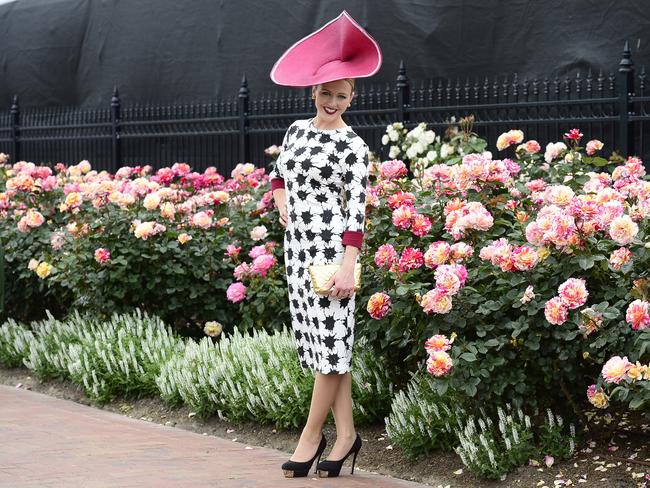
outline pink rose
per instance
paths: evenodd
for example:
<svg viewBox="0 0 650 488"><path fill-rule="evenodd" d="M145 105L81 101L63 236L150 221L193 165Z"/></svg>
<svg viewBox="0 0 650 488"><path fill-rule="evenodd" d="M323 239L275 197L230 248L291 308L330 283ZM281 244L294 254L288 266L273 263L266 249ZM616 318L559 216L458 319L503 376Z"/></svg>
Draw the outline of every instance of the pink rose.
<svg viewBox="0 0 650 488"><path fill-rule="evenodd" d="M228 288L226 292L228 300L234 303L236 303L242 300L246 297L246 287L242 282L236 282L231 284Z"/></svg>

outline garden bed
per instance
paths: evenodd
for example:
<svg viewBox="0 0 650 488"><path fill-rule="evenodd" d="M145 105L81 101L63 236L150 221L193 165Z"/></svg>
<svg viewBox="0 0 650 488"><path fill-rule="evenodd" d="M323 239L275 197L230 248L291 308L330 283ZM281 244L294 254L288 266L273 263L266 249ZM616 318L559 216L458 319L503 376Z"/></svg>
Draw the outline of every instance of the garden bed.
<svg viewBox="0 0 650 488"><path fill-rule="evenodd" d="M644 487L650 484L646 478L650 473L650 426L641 416L618 418L602 414L593 421L599 428L595 438L571 460L550 466L525 466L508 475L504 481L494 482L478 479L467 471L454 453L439 452L418 461L410 461L397 446L391 446L383 424L359 429L364 441L364 448L358 460L360 469L379 473L435 486L487 488L576 486L617 488ZM277 449L288 453L292 452L300 432L280 430L250 422L235 424L222 421L215 416L203 422L191 415L191 409L186 406L175 408L169 407L160 398L152 397L136 400L116 399L107 403L101 408L131 417L234 440L244 443ZM41 382L35 379L27 368L0 368L0 383L23 388L90 406L96 406L79 387L67 381L53 380ZM327 425L325 435L332 440L335 436L334 425ZM612 432L613 426L619 427Z"/></svg>

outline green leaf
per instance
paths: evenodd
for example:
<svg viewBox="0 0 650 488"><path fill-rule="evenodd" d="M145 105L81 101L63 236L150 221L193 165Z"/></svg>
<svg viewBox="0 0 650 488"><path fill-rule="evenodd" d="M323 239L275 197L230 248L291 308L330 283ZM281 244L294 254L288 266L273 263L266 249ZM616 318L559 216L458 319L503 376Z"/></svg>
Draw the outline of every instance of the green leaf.
<svg viewBox="0 0 650 488"><path fill-rule="evenodd" d="M581 269L586 270L592 268L594 264L594 260L593 256L587 255L582 255L578 257L577 262Z"/></svg>
<svg viewBox="0 0 650 488"><path fill-rule="evenodd" d="M609 164L609 161L601 157L595 157L591 159L590 163L596 166L603 167L601 166L605 166Z"/></svg>
<svg viewBox="0 0 650 488"><path fill-rule="evenodd" d="M407 294L408 292L408 288L404 286L399 286L396 290L396 294L399 296L403 296Z"/></svg>
<svg viewBox="0 0 650 488"><path fill-rule="evenodd" d="M642 397L638 396L630 400L629 407L632 411L633 410L639 409L644 403L645 401Z"/></svg>
<svg viewBox="0 0 650 488"><path fill-rule="evenodd" d="M460 359L464 360L467 362L472 362L476 361L477 358L476 358L475 354L468 352L464 352L466 353L461 354Z"/></svg>

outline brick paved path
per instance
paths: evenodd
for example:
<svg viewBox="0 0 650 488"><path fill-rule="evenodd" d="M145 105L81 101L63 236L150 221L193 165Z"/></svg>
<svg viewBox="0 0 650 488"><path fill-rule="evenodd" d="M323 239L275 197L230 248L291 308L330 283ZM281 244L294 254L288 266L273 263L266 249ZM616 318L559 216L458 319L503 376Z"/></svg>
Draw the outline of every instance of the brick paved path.
<svg viewBox="0 0 650 488"><path fill-rule="evenodd" d="M0 488L95 488L100 487L123 488L204 488L302 488L307 487L330 488L424 488L424 485L356 471L353 477L349 475L350 458L345 462L341 477L329 480L316 477L285 479L279 466L288 458L285 453L266 448L249 446L212 436L205 436L188 431L132 418L31 391L0 385Z"/></svg>

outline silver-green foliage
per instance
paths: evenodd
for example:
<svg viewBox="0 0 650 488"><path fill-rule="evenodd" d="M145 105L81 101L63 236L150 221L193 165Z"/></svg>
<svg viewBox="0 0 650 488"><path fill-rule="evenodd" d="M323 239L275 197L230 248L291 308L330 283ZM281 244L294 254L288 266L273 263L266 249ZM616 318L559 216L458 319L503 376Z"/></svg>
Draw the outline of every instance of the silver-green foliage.
<svg viewBox="0 0 650 488"><path fill-rule="evenodd" d="M501 407L497 408L499 418L497 429L493 420L482 411L482 415L476 416L471 415L456 431L460 445L455 450L470 471L487 478L498 479L516 467L523 464L533 455L534 451L533 437L530 419L518 408L516 417L512 415L510 405L507 405L507 414Z"/></svg>
<svg viewBox="0 0 650 488"><path fill-rule="evenodd" d="M182 348L182 339L174 336L171 330L156 316L151 317L137 309L132 314L115 314L107 321L96 320L90 315L82 315L75 311L63 321L57 320L47 311L48 318L31 324L31 330L26 329L21 333L16 333L16 324L9 321L0 327L3 343L12 336L14 350L22 348L24 356L23 364L34 372L40 380L55 378L70 379L83 387L88 396L99 403L103 403L118 395L139 397L159 393L155 380L159 373L160 366ZM2 346L3 351L8 351L9 347Z"/></svg>
<svg viewBox="0 0 650 488"><path fill-rule="evenodd" d="M157 383L164 399L172 403L185 402L203 418L216 413L220 418L232 421L251 420L264 423L272 423L279 427L295 427L304 424L310 405L314 376L311 370L301 368L293 335L284 328L271 335L264 331L256 330L250 335L241 333L237 328L231 336L223 337L216 345L207 336L198 343L191 340L187 342L184 353L174 358L162 367ZM392 386L383 370L364 349L363 341L358 341L353 360L352 374L353 378L354 415L358 424L374 421L392 391Z"/></svg>
<svg viewBox="0 0 650 488"><path fill-rule="evenodd" d="M404 390L399 391L395 396L390 407L390 413L385 419L386 430L392 442L400 446L409 457L416 458L437 449L452 450L457 443L454 427L467 416L465 411L454 397L450 390L446 396L439 395L433 385L435 379L430 375L423 372L418 372L411 379Z"/></svg>
<svg viewBox="0 0 650 488"><path fill-rule="evenodd" d="M573 455L575 448L575 428L571 424L567 435L560 415L555 416L549 409L545 423L538 428L540 440L539 445L535 446L533 429L530 418L519 409L513 410L510 404L506 404L506 409L497 408L498 418L497 424L481 410L481 416L471 416L456 431L460 444L455 450L470 471L487 478L500 478L517 467L527 463L529 459L552 455L560 459L566 459Z"/></svg>
<svg viewBox="0 0 650 488"><path fill-rule="evenodd" d="M132 314L114 314L109 321L99 322L88 322L77 314L70 319L72 323L76 323L80 332L80 343L68 349L68 369L74 382L82 384L91 398L99 402L105 402L118 395L138 397L156 395L159 391L155 380L160 371L160 366L184 348L182 339L174 335L171 329L158 316L149 316L137 309Z"/></svg>
<svg viewBox="0 0 650 488"><path fill-rule="evenodd" d="M15 367L22 366L25 358L29 355L30 345L33 340L33 333L23 325L17 323L12 319L8 319L6 323L0 326L0 363L10 367Z"/></svg>
<svg viewBox="0 0 650 488"><path fill-rule="evenodd" d="M54 318L48 310L46 319L32 322L29 326L33 334L29 347L29 351L22 363L33 372L42 381L54 378L70 379L68 367L70 360L68 353L69 349L76 346L80 341L80 335L79 324L70 320L60 321Z"/></svg>
<svg viewBox="0 0 650 488"><path fill-rule="evenodd" d="M63 321L57 320L47 311L48 318L25 327L10 321L0 326L0 357L9 365L20 360L42 380L56 377L71 380L82 386L90 398L101 404L119 395L140 397L158 395L171 404L187 403L203 418L215 414L233 421L250 419L283 427L304 425L309 409L314 378L313 372L300 366L293 335L285 329L272 335L264 331L243 334L236 330L232 336L224 336L217 344L209 336L198 341L180 339L156 316L151 317L137 309L132 314L114 314L108 321L101 321L88 314L81 315L76 311ZM385 371L360 338L353 355L353 404L355 419L360 424L372 422L383 416L393 388Z"/></svg>

